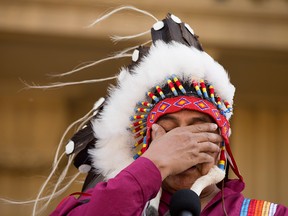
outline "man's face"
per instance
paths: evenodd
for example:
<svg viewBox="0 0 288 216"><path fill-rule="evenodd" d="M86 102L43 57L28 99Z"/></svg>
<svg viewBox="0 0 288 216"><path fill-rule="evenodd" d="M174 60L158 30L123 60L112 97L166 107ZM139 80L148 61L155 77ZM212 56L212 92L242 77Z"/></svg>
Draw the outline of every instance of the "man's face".
<svg viewBox="0 0 288 216"><path fill-rule="evenodd" d="M180 189L187 189L191 188L192 184L200 177L207 174L211 167L217 162L218 155L214 154L213 157L215 158L214 163L200 163L181 173L173 176L169 176L164 180L162 185L164 189L173 193L174 192ZM206 114L195 111L187 110L182 110L175 113L163 115L156 123L163 127L166 133L176 128L205 123L210 123L214 122L211 117ZM153 140L153 133L152 138Z"/></svg>

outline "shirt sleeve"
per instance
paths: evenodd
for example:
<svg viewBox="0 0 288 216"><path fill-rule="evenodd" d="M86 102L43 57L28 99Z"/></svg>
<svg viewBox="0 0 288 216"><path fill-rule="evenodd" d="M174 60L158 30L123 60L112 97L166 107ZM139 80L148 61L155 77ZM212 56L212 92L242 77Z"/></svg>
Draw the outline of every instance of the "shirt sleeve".
<svg viewBox="0 0 288 216"><path fill-rule="evenodd" d="M85 216L99 215L103 216L108 215L141 215L147 201L148 201L155 197L161 186L162 181L160 172L154 164L148 158L140 157L127 167L120 172L115 178L110 179L106 182L99 183L92 189L83 194L80 199L76 199L74 196L70 196L63 200L49 216L72 216L87 215Z"/></svg>
<svg viewBox="0 0 288 216"><path fill-rule="evenodd" d="M275 216L288 216L288 208L282 205L277 205L277 210L276 208Z"/></svg>

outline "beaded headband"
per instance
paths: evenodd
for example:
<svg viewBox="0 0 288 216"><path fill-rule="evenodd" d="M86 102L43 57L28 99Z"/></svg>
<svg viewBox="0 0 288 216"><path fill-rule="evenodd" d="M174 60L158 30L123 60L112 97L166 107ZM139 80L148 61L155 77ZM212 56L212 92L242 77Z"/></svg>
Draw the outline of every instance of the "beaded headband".
<svg viewBox="0 0 288 216"><path fill-rule="evenodd" d="M155 122L156 118L159 119L160 115L167 114L167 110L171 105L166 102L162 102L158 112L152 111L157 103L167 98L176 97L183 95L197 97L210 101L217 109L213 109L213 120L216 116L216 120L220 119L220 114L224 115L228 113L232 112L232 108L227 101L222 101L220 97L215 96L214 89L212 85L207 84L207 87L203 79L199 81L200 85L194 80L184 88L182 84L179 80L176 75L173 74L171 78L167 78L166 81L170 91L167 91L167 87L165 94L158 84L154 89L154 94L150 91L147 92L148 99L151 99L151 104L147 101L142 101L137 103L135 110L135 115L130 117L131 122L130 129L134 134L134 138L137 140L134 146L135 148L140 144L148 144L142 142L146 139L147 117L150 112L150 120L147 122ZM189 97L185 97L186 99L181 100L177 102L176 106L182 109L188 109L185 105L190 104ZM207 109L207 106L203 100L200 101L203 103L195 103L195 106L199 107L198 111L203 111ZM135 155L134 159L142 154L147 149L143 147L140 154ZM156 113L159 115L156 117ZM147 141L150 142L149 138Z"/></svg>

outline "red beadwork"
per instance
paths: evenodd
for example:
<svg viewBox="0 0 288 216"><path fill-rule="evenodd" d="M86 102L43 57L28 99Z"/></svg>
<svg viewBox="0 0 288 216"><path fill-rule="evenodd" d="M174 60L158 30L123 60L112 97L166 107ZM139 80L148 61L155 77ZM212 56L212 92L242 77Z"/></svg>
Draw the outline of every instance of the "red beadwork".
<svg viewBox="0 0 288 216"><path fill-rule="evenodd" d="M134 138L137 138L143 135L145 135L143 134L147 131L141 131L137 133L134 135Z"/></svg>
<svg viewBox="0 0 288 216"><path fill-rule="evenodd" d="M144 127L144 125L141 125L135 128L134 129L132 132L135 133L143 129Z"/></svg>
<svg viewBox="0 0 288 216"><path fill-rule="evenodd" d="M143 123L142 119L141 121L133 122L135 123L131 124L131 127L135 127L141 125Z"/></svg>
<svg viewBox="0 0 288 216"><path fill-rule="evenodd" d="M144 138L143 137L137 141L134 145L134 147L136 147L141 144L143 143Z"/></svg>
<svg viewBox="0 0 288 216"><path fill-rule="evenodd" d="M145 101L140 103L144 106L151 107L152 105L148 102Z"/></svg>
<svg viewBox="0 0 288 216"><path fill-rule="evenodd" d="M215 92L214 91L214 87L211 85L209 86L210 94L213 94L213 96Z"/></svg>

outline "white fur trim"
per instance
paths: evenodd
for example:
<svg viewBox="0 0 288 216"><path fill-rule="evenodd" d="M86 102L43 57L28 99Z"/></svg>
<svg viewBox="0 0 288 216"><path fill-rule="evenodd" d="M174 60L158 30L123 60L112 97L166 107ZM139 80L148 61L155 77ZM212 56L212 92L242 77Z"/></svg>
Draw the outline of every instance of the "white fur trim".
<svg viewBox="0 0 288 216"><path fill-rule="evenodd" d="M98 140L95 149L90 150L94 167L96 168L107 178L113 177L122 169L133 162L133 152L132 148L134 140L131 133L127 129L130 124L129 117L133 115L136 102L145 100L145 93L153 87L160 84L164 85L166 83L165 78L175 74L179 79L188 81L204 79L214 86L216 94L220 96L223 100L227 100L232 106L235 88L230 82L227 74L223 67L212 59L207 53L200 51L193 47L189 47L185 45L175 42L167 44L159 40L151 47L148 55L142 59L138 66L134 67L131 74L127 68L122 68L120 72L122 80L118 80L118 86L110 90L110 97L106 100L106 104L100 117L93 122L93 129ZM230 118L229 112L227 118ZM125 74L125 78L121 75Z"/></svg>

